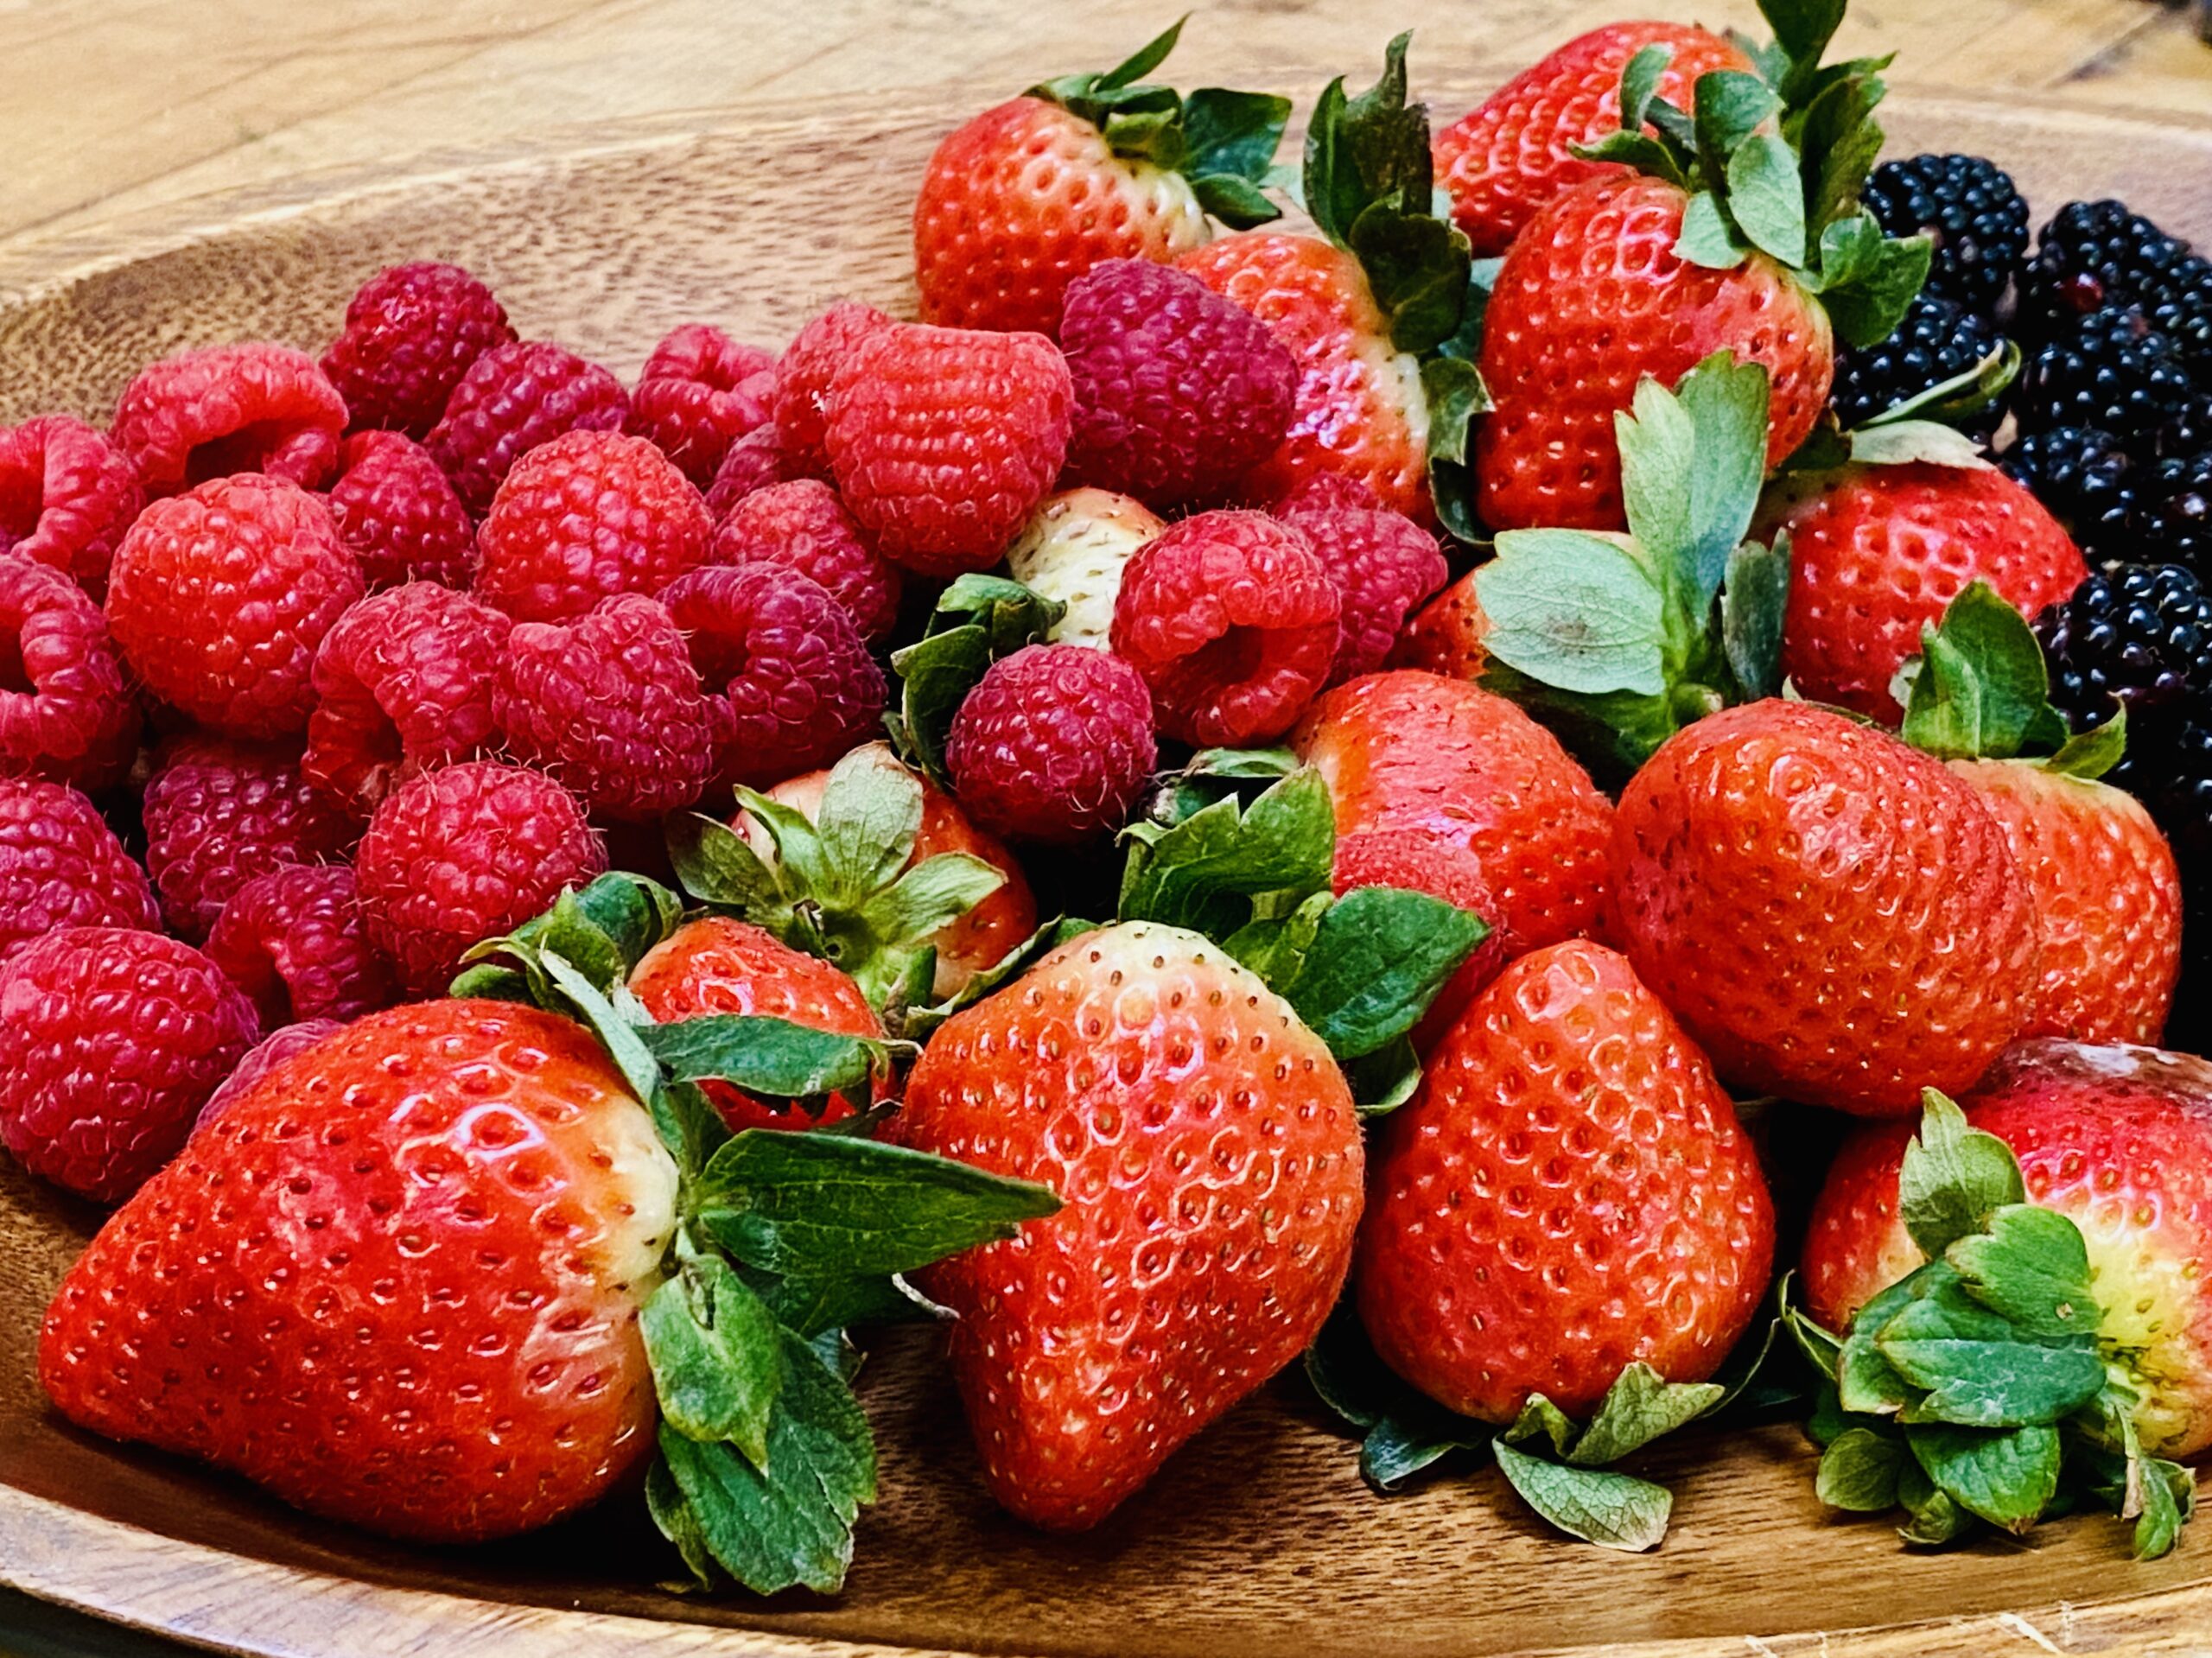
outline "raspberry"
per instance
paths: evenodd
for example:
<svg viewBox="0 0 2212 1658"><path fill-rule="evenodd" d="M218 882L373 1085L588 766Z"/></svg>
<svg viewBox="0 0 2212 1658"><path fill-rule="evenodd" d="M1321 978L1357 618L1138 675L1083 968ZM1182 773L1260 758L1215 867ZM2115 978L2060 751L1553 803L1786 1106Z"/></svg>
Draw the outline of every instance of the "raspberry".
<svg viewBox="0 0 2212 1658"><path fill-rule="evenodd" d="M353 427L391 429L419 439L437 422L454 387L480 355L517 339L502 307L486 284L457 265L420 261L385 268L363 284L348 303L341 332L323 356L321 367L345 400Z"/></svg>
<svg viewBox="0 0 2212 1658"><path fill-rule="evenodd" d="M359 558L367 586L372 591L420 579L461 588L469 583L475 562L474 526L438 464L414 441L394 431L359 432L346 440L340 452L340 473L327 499L340 539Z"/></svg>
<svg viewBox="0 0 2212 1658"><path fill-rule="evenodd" d="M709 698L715 739L714 784L763 786L830 763L873 733L885 705L886 681L847 613L819 583L776 563L758 562L699 569L671 584L660 596L680 629L688 636L691 657Z"/></svg>
<svg viewBox="0 0 2212 1658"><path fill-rule="evenodd" d="M193 1127L194 1133L213 1121L270 1070L319 1043L323 1038L345 1028L344 1021L325 1018L305 1020L279 1027L247 1051L200 1110Z"/></svg>
<svg viewBox="0 0 2212 1658"><path fill-rule="evenodd" d="M1300 492L1281 515L1284 521L1304 532L1336 580L1342 600L1337 651L1326 683L1332 685L1377 670L1389 655L1408 615L1444 587L1449 570L1435 536L1403 515L1389 510L1303 505Z"/></svg>
<svg viewBox="0 0 2212 1658"><path fill-rule="evenodd" d="M592 811L625 821L648 820L694 804L705 788L714 754L710 711L682 633L662 603L636 594L607 599L591 614L570 625L519 622L509 636L494 694L495 711L514 759L543 770L580 796Z"/></svg>
<svg viewBox="0 0 2212 1658"><path fill-rule="evenodd" d="M740 500L719 525L712 540L711 562L725 565L764 559L796 570L820 584L844 607L865 639L878 645L890 635L898 619L903 586L900 570L874 552L833 489L816 480L802 480L758 489Z"/></svg>
<svg viewBox="0 0 2212 1658"><path fill-rule="evenodd" d="M1287 518L1301 511L1342 508L1380 511L1383 505L1378 493L1363 480L1339 473L1322 471L1311 473L1295 481L1269 505L1269 509L1276 517Z"/></svg>
<svg viewBox="0 0 2212 1658"><path fill-rule="evenodd" d="M1001 835L1052 844L1072 844L1111 832L1121 825L1156 762L1150 696L1134 667L1108 652L1077 645L1031 645L993 664L960 706L950 729L945 756L956 797L980 825Z"/></svg>
<svg viewBox="0 0 2212 1658"><path fill-rule="evenodd" d="M162 1166L184 1142L200 1109L258 1037L252 1006L198 950L154 932L102 927L70 927L48 935L0 967L0 1140L29 1171L73 1192L104 1203L120 1202Z"/></svg>
<svg viewBox="0 0 2212 1658"><path fill-rule="evenodd" d="M73 925L158 929L161 920L149 879L90 801L74 790L41 780L0 778L0 962L51 931Z"/></svg>
<svg viewBox="0 0 2212 1658"><path fill-rule="evenodd" d="M1284 734L1325 683L1336 657L1340 600L1334 578L1303 531L1254 511L1219 511L1198 514L1173 524L1138 550L1125 569L1111 630L1112 649L1136 666L1151 692L1160 730L1194 746L1240 746Z"/></svg>
<svg viewBox="0 0 2212 1658"><path fill-rule="evenodd" d="M664 337L648 359L632 396L626 431L651 439L700 488L709 485L730 445L771 418L775 358L763 349L738 343L721 330L706 324L687 324Z"/></svg>
<svg viewBox="0 0 2212 1658"><path fill-rule="evenodd" d="M1069 475L1160 506L1222 499L1248 471L1272 454L1288 427L1297 383L1297 363L1260 320L1181 270L1141 260L1117 259L1097 265L1067 289L1058 337L1073 378L1075 410L1066 461Z"/></svg>
<svg viewBox="0 0 2212 1658"><path fill-rule="evenodd" d="M143 505L143 492L131 462L98 430L66 415L35 417L14 429L0 429L0 551L60 569L98 600L105 595L112 553Z"/></svg>
<svg viewBox="0 0 2212 1658"><path fill-rule="evenodd" d="M488 510L502 482L522 455L565 432L579 429L619 431L627 413L627 397L613 373L555 345L541 342L512 342L493 347L476 359L454 388L441 416L423 441L451 481L465 508L478 516Z"/></svg>
<svg viewBox="0 0 2212 1658"><path fill-rule="evenodd" d="M508 618L469 597L429 582L415 582L370 597L349 610L325 639L314 667L317 704L310 720L303 770L309 781L358 818L365 818L397 785L423 770L475 756L498 741L493 683L512 624Z"/></svg>
<svg viewBox="0 0 2212 1658"><path fill-rule="evenodd" d="M1338 896L1361 886L1385 886L1426 893L1493 921L1497 912L1478 854L1464 842L1439 829L1361 830L1339 837L1335 847L1332 886ZM1446 1031L1479 989L1506 964L1505 933L1494 928L1440 991L1415 1030L1416 1045L1424 1050Z"/></svg>
<svg viewBox="0 0 2212 1658"><path fill-rule="evenodd" d="M35 775L92 790L114 784L129 770L136 754L141 716L99 607L60 572L17 557L0 556L0 772Z"/></svg>
<svg viewBox="0 0 2212 1658"><path fill-rule="evenodd" d="M827 478L831 471L824 432L832 383L839 365L868 336L897 325L885 313L857 302L841 302L808 322L794 338L778 363L772 416L789 475Z"/></svg>
<svg viewBox="0 0 2212 1658"><path fill-rule="evenodd" d="M788 463L773 423L763 423L730 446L705 493L709 511L718 521L752 492L803 475Z"/></svg>
<svg viewBox="0 0 2212 1658"><path fill-rule="evenodd" d="M171 929L194 941L204 938L227 902L248 880L287 865L339 860L346 854L355 832L345 816L313 791L301 773L296 746L246 744L210 736L184 736L163 745L143 799L149 866Z"/></svg>
<svg viewBox="0 0 2212 1658"><path fill-rule="evenodd" d="M359 562L341 543L324 504L296 486L264 477L247 475L210 481L180 497L155 502L139 517L116 554L107 607L110 625L126 660L151 690L193 718L228 734L268 739L303 731L313 701L309 680L315 651L330 626L365 592Z"/></svg>
<svg viewBox="0 0 2212 1658"><path fill-rule="evenodd" d="M264 341L188 351L143 368L123 392L110 436L132 464L149 497L169 496L211 480L239 473L260 473L312 488L330 473L347 416L345 403L313 359L292 348Z"/></svg>
<svg viewBox="0 0 2212 1658"><path fill-rule="evenodd" d="M918 574L946 577L991 567L1053 484L1066 454L1073 390L1065 360L1052 341L1039 334L990 333L905 324L868 334L839 363L831 387L824 438L839 491L853 515L885 556Z"/></svg>
<svg viewBox="0 0 2212 1658"><path fill-rule="evenodd" d="M207 956L254 1002L265 1030L312 1019L349 1020L390 1004L392 991L387 968L369 942L358 903L355 873L345 866L292 865L261 875L240 887L224 908L205 945Z"/></svg>
<svg viewBox="0 0 2212 1658"><path fill-rule="evenodd" d="M610 432L575 431L553 439L521 459L501 486L479 534L478 596L519 620L561 621L585 615L604 597L622 592L653 593L704 561L713 526L702 497L671 461L647 440Z"/></svg>
<svg viewBox="0 0 2212 1658"><path fill-rule="evenodd" d="M606 868L605 849L575 797L544 774L497 762L469 762L425 774L401 786L379 806L361 842L356 865L359 899L372 942L396 965L403 988L417 996L440 994L458 971L463 953L483 939L501 936L550 906L565 888L586 885Z"/></svg>

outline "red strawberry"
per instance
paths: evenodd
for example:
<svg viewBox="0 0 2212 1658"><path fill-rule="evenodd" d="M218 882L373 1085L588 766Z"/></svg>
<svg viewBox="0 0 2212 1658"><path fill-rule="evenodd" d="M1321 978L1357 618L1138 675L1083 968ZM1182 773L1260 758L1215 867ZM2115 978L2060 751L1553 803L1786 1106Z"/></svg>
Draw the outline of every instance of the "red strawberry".
<svg viewBox="0 0 2212 1658"><path fill-rule="evenodd" d="M448 1000L372 1014L275 1068L206 1126L105 1228L64 1280L47 1315L39 1350L40 1382L63 1414L90 1431L207 1458L251 1478L300 1508L404 1538L442 1543L480 1540L535 1528L592 1503L652 1447L653 1392L637 1318L674 1225L677 1172L620 1074L582 1028L512 1003Z"/></svg>
<svg viewBox="0 0 2212 1658"><path fill-rule="evenodd" d="M1210 212L1240 228L1279 216L1258 189L1289 111L1288 100L1205 89L1185 102L1168 88L1139 84L1173 48L1179 22L1114 70L1056 79L979 115L945 137L934 154L915 205L912 232L924 321L958 327L1055 333L1066 286L1100 263L1120 257L1165 262L1208 239ZM1151 158L1172 152L1179 157L1170 168ZM1186 108L1201 117L1185 127Z"/></svg>
<svg viewBox="0 0 2212 1658"><path fill-rule="evenodd" d="M1431 1054L1414 1100L1385 1120L1376 1152L1372 1205L1362 1231L1357 1305L1376 1351L1400 1374L1452 1410L1504 1425L1538 1392L1573 1417L1593 1409L1630 1363L1645 1363L1669 1382L1700 1382L1710 1375L1748 1325L1765 1290L1775 1242L1772 1205L1752 1147L1705 1057L1618 953L1580 939L1522 956L1479 994Z"/></svg>
<svg viewBox="0 0 2212 1658"><path fill-rule="evenodd" d="M1624 790L1614 829L1611 862L1615 932L1644 982L1665 988L1669 1004L1732 1084L1809 1103L1880 1116L1916 1110L1923 1086L1955 1092L1969 1087L2031 1016L2036 994L2036 919L2020 870L1993 816L1964 780L1929 756L1833 712L1771 699L1713 714L1669 739Z"/></svg>
<svg viewBox="0 0 2212 1658"><path fill-rule="evenodd" d="M1489 659L1482 641L1490 624L1479 604L1475 571L1469 572L1416 612L1405 626L1388 659L1388 666L1421 669L1452 678L1479 681Z"/></svg>
<svg viewBox="0 0 2212 1658"><path fill-rule="evenodd" d="M1021 981L954 1016L937 1031L912 1074L899 1128L906 1144L1052 1186L1066 1206L1011 1242L987 1245L928 1270L923 1286L960 1316L951 1328L951 1361L992 1493L1020 1518L1059 1531L1093 1526L1143 1483L1177 1448L1295 1358L1318 1333L1345 1279L1362 1202L1363 1151L1351 1093L1326 1048L1264 984L1202 937L1149 923L1127 923L1083 935L1043 958Z"/></svg>

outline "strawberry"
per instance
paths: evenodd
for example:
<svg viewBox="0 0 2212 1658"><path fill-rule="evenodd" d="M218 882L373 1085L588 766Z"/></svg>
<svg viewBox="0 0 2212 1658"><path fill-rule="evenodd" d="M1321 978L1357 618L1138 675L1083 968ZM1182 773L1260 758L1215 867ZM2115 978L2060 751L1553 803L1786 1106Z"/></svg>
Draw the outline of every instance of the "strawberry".
<svg viewBox="0 0 2212 1658"><path fill-rule="evenodd" d="M1576 37L1509 81L1465 117L1437 135L1433 147L1437 172L1452 198L1453 218L1480 257L1503 255L1535 212L1567 187L1622 170L1618 164L1583 159L1574 152L1619 129L1622 74L1635 53L1657 44L1671 53L1656 84L1657 95L1687 111L1694 111L1694 82L1714 70L1753 71L1754 64L1736 44L1699 27L1656 22L1611 23Z"/></svg>
<svg viewBox="0 0 2212 1658"><path fill-rule="evenodd" d="M1163 263L1208 239L1209 213L1239 229L1280 216L1260 189L1291 109L1287 98L1205 87L1183 98L1171 88L1142 83L1174 48L1180 22L1111 71L1061 77L982 113L947 136L933 155L913 211L914 252L924 321L965 327L1056 332L1067 285L1104 260L1135 257Z"/></svg>
<svg viewBox="0 0 2212 1658"><path fill-rule="evenodd" d="M1614 932L1644 983L1665 987L1669 1005L1732 1085L1875 1116L1910 1112L1923 1087L1968 1088L2031 1016L2037 977L2034 912L2003 830L1966 780L1896 739L1805 704L1769 699L1717 713L1671 737L1626 786L1614 824L1611 864Z"/></svg>
<svg viewBox="0 0 2212 1658"><path fill-rule="evenodd" d="M1625 521L1611 424L1644 376L1668 388L1716 350L1765 366L1770 380L1767 461L1776 465L1802 444L1821 416L1834 372L1834 337L1866 346L1889 334L1926 273L1929 244L1888 241L1855 196L1880 138L1868 113L1882 92L1872 63L1818 67L1840 8L1817 19L1777 19L1777 90L1735 68L1699 75L1694 91L1703 118L1696 125L1656 93L1670 51L1661 42L1638 49L1622 74L1622 130L1584 152L1589 159L1633 163L1639 175L1602 176L1570 187L1544 204L1505 254L1485 311L1478 365L1493 407L1479 429L1475 469L1480 517L1494 529L1550 526L1611 530ZM1800 121L1800 101L1820 92L1823 118Z"/></svg>
<svg viewBox="0 0 2212 1658"><path fill-rule="evenodd" d="M1452 1410L1505 1426L1539 1393L1571 1416L1594 1410L1630 1363L1643 1363L1667 1382L1704 1382L1747 1328L1766 1287L1774 1245L1773 1209L1752 1147L1705 1057L1618 953L1577 939L1521 956L1476 998L1431 1053L1418 1094L1384 1121L1374 1152L1372 1202L1362 1229L1357 1292L1361 1317L1379 1355L1399 1374Z"/></svg>
<svg viewBox="0 0 2212 1658"><path fill-rule="evenodd" d="M1046 634L1051 642L1106 647L1123 571L1133 554L1166 527L1161 519L1138 500L1102 489L1082 487L1052 493L1041 502L1007 550L1007 562L1014 580L1045 599L1065 607L1065 613Z"/></svg>
<svg viewBox="0 0 2212 1658"><path fill-rule="evenodd" d="M1385 664L1389 667L1418 669L1454 678L1479 682L1489 659L1483 641L1490 626L1481 607L1476 579L1480 571L1470 571L1416 611L1408 621Z"/></svg>

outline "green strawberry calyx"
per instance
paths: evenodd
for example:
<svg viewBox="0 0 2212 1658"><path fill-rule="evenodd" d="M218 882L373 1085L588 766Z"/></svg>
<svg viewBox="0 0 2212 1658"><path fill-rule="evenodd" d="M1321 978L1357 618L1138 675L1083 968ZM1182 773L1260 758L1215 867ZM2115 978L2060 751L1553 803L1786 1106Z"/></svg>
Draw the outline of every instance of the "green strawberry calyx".
<svg viewBox="0 0 2212 1658"><path fill-rule="evenodd" d="M837 1035L772 1018L713 1015L657 1025L625 986L639 960L681 922L677 895L639 876L614 873L564 895L547 914L475 949L453 993L523 1000L574 1020L593 1032L651 1118L679 1174L677 1222L658 1282L640 1306L640 1328L661 1410L658 1448L645 1487L649 1512L701 1590L729 1579L758 1593L839 1589L852 1560L855 1518L878 1494L873 1432L851 1387L861 1355L846 1333L850 1326L941 1316L906 1275L958 1251L1005 1237L1060 1207L1050 1190L870 1138L881 1109L807 1129L730 1131L702 1088L710 1083L807 1105L835 1092L859 1104L891 1086L901 1045Z"/></svg>
<svg viewBox="0 0 2212 1658"><path fill-rule="evenodd" d="M1063 76L1030 88L1027 95L1052 102L1098 128L1116 156L1182 175L1204 211L1233 229L1247 229L1281 217L1281 210L1264 191L1292 109L1290 100L1279 95L1212 87L1198 88L1187 94L1143 80L1173 51L1187 14L1122 63L1106 71Z"/></svg>
<svg viewBox="0 0 2212 1658"><path fill-rule="evenodd" d="M1869 1300L1840 1335L1821 1327L1802 1311L1786 1307L1785 1320L1821 1383L1809 1431L1823 1448L1816 1490L1828 1505L1862 1514L1904 1509L1906 1542L1937 1547L1967 1538L1982 1524L2023 1534L2045 1516L2090 1505L2133 1521L2134 1554L2152 1559L2172 1549L2193 1506L2193 1478L2184 1467L2145 1452L2133 1413L2141 1401L2130 1353L2100 1336L2103 1314L2082 1235L2069 1217L2028 1202L2017 1159L2001 1140L1972 1128L1955 1103L1931 1089L1899 1175L1898 1211L1926 1263Z"/></svg>
<svg viewBox="0 0 2212 1658"><path fill-rule="evenodd" d="M1647 376L1635 391L1631 410L1616 416L1628 534L1536 528L1500 533L1494 560L1476 573L1476 591L1488 623L1484 686L1514 699L1553 727L1596 772L1612 778L1632 773L1673 732L1722 707L1779 691L1781 632L1789 576L1786 538L1768 546L1747 539L1764 471L1769 384L1764 369L1719 352L1692 369L1671 392Z"/></svg>

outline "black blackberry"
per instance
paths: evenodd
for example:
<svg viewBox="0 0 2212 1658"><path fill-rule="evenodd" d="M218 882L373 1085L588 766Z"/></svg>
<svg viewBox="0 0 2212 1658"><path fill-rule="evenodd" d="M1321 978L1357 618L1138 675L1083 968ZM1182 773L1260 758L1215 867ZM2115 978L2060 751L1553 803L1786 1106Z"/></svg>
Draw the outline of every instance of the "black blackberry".
<svg viewBox="0 0 2212 1658"><path fill-rule="evenodd" d="M2155 440L2158 454L2163 457L2190 456L2212 450L2212 391L2201 391L2192 397L2176 416L2161 428Z"/></svg>
<svg viewBox="0 0 2212 1658"><path fill-rule="evenodd" d="M2172 340L2200 385L2212 389L2212 261L2193 255L2183 259L2160 284L2145 298L2147 313L2153 325Z"/></svg>
<svg viewBox="0 0 2212 1658"><path fill-rule="evenodd" d="M2110 434L2093 428L2063 426L2024 435L1998 458L2003 470L2030 490L2062 524L2092 562L2132 558L2134 462L2125 446Z"/></svg>
<svg viewBox="0 0 2212 1658"><path fill-rule="evenodd" d="M2147 302L2164 295L2189 254L2185 246L2115 200L2068 203L2043 227L2036 255L2021 273L2018 309L2018 327L2024 337L2043 339L2075 319L2108 306Z"/></svg>
<svg viewBox="0 0 2212 1658"><path fill-rule="evenodd" d="M2149 804L2171 845L2183 875L2186 899L2194 918L2212 907L2212 722L2191 722L2179 731L2172 751L2171 774ZM2193 880L2191 872L2202 872Z"/></svg>
<svg viewBox="0 0 2212 1658"><path fill-rule="evenodd" d="M2129 526L2139 558L2186 565L2203 575L2212 575L2212 451L2161 460L2137 481Z"/></svg>
<svg viewBox="0 0 2212 1658"><path fill-rule="evenodd" d="M1958 302L1923 294L1914 300L1894 334L1866 349L1839 351L1832 397L1837 417L1848 430L1932 387L1967 372L2005 344L1993 322ZM2003 411L2001 397L1987 408L1954 422L1972 436L1986 440L1994 430Z"/></svg>
<svg viewBox="0 0 2212 1658"><path fill-rule="evenodd" d="M2009 175L1986 159L1956 154L1928 154L1888 162L1872 170L1861 197L1886 232L1901 238L1928 231L1936 243L1924 293L1952 300L1983 314L1993 314L2008 282L2027 251L2030 210Z"/></svg>
<svg viewBox="0 0 2212 1658"><path fill-rule="evenodd" d="M2193 572L2178 567L2136 565L2107 575L2092 574L2067 600L2043 610L2033 623L2045 654L2052 700L2077 732L2101 727L2124 704L2129 713L2129 738L2126 757L2107 779L2151 801L2174 773L2179 734L2195 718L2212 722L2212 599Z"/></svg>
<svg viewBox="0 0 2212 1658"><path fill-rule="evenodd" d="M2028 357L2014 394L2014 410L2024 433L2063 426L2088 426L2109 432L2132 447L2151 448L2159 429L2181 414L2193 396L2190 376L2171 341L2152 327L2139 309L2114 307L2095 312Z"/></svg>

